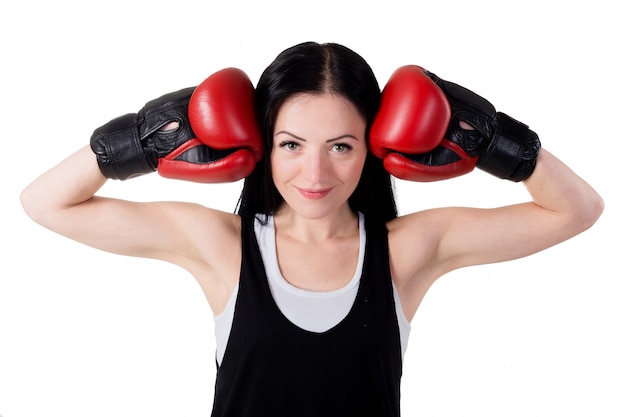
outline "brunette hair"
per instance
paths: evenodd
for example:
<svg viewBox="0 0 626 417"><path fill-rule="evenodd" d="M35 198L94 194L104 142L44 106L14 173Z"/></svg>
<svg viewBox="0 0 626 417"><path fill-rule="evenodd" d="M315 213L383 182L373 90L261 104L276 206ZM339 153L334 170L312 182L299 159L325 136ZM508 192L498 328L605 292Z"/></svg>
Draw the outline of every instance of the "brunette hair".
<svg viewBox="0 0 626 417"><path fill-rule="evenodd" d="M241 216L261 214L269 215L275 213L284 201L275 186L271 175L270 154L272 148L274 126L278 111L287 98L297 93L311 93L318 94L329 92L340 95L352 102L367 122L367 135L380 104L381 90L369 64L359 55L345 46L333 43L320 44L313 42L306 42L289 48L279 54L262 74L257 85L255 95L257 117L263 138L264 156L255 169L245 180L236 212ZM362 212L369 220L385 222L397 216L397 209L390 175L385 170L380 159L368 152L359 183L349 200L350 207L354 211Z"/></svg>

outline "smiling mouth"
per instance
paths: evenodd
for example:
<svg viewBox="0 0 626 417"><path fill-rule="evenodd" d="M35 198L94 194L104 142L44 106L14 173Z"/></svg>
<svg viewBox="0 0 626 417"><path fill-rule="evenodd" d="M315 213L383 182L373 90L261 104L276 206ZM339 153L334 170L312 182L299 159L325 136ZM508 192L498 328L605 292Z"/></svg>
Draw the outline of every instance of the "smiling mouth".
<svg viewBox="0 0 626 417"><path fill-rule="evenodd" d="M332 188L318 189L308 189L296 187L300 194L304 197L308 199L315 200L323 198L331 192Z"/></svg>

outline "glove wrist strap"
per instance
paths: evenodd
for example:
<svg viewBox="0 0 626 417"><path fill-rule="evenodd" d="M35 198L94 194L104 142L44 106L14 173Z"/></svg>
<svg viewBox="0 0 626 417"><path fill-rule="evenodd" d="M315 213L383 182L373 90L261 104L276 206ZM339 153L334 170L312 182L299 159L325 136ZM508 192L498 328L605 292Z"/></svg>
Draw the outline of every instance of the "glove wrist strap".
<svg viewBox="0 0 626 417"><path fill-rule="evenodd" d="M128 114L113 120L95 131L90 142L91 148L96 155L99 168L105 177L113 179L125 180L135 176L153 172L157 169L156 154L151 158L142 145L137 128L134 114Z"/></svg>
<svg viewBox="0 0 626 417"><path fill-rule="evenodd" d="M531 175L535 168L537 156L541 146L538 136L524 124L499 111L496 116L496 129L492 139L488 146L478 159L476 166L485 171L500 178L517 182L525 180Z"/></svg>

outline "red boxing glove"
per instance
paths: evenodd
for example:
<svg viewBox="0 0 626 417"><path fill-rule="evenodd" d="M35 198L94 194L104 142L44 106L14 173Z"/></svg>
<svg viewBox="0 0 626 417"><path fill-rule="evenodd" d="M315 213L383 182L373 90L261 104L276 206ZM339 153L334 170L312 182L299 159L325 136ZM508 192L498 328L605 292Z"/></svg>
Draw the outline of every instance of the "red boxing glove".
<svg viewBox="0 0 626 417"><path fill-rule="evenodd" d="M159 160L158 172L165 177L208 183L233 182L248 176L262 156L262 141L254 110L254 87L245 73L237 68L226 68L211 75L195 89L189 101L188 112L189 123L197 138L188 141L164 158Z"/></svg>
<svg viewBox="0 0 626 417"><path fill-rule="evenodd" d="M375 155L384 160L384 166L390 174L402 179L425 182L447 179L468 173L477 167L498 177L516 182L524 180L532 174L541 145L537 134L522 123L496 110L493 105L480 96L465 88L442 79L418 66L405 66L398 69L391 77L383 92L380 110L374 121L370 135L370 148Z"/></svg>
<svg viewBox="0 0 626 417"><path fill-rule="evenodd" d="M90 143L101 171L108 178L123 180L158 170L163 177L205 183L228 182L236 181L249 175L262 155L261 136L254 115L254 88L245 73L235 68L227 68L212 75L196 88L192 87L167 94L149 102L137 113L130 113L114 119L94 131ZM172 122L178 126L174 129L167 129Z"/></svg>
<svg viewBox="0 0 626 417"><path fill-rule="evenodd" d="M470 156L456 144L444 138L451 118L451 109L446 95L432 80L424 69L418 66L408 65L399 68L393 73L383 91L380 109L373 123L370 133L370 147L373 154L384 160L384 165L387 171L397 178L422 182L435 181L450 178L470 172L474 168L477 158Z"/></svg>

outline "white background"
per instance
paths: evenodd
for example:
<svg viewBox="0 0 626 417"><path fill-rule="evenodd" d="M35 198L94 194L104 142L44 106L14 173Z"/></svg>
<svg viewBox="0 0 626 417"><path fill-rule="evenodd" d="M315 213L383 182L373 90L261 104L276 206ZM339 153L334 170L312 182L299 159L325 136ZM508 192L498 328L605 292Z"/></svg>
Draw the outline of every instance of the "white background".
<svg viewBox="0 0 626 417"><path fill-rule="evenodd" d="M415 63L477 92L539 133L544 145L591 183L606 200L606 211L594 228L563 244L523 260L457 271L435 284L415 318L404 368L402 406L404 416L626 416L626 326L623 199L626 53L623 8L616 0L504 2L500 0L448 1L213 1L109 0L105 2L24 0L4 7L0 26L1 70L0 257L0 413L3 417L202 416L210 415L215 371L212 315L195 281L182 270L156 261L120 257L93 250L56 235L30 221L19 206L19 192L40 173L86 143L94 128L120 114L138 110L147 100L179 88L196 85L214 71L231 65L245 69L255 84L262 70L285 48L306 40L342 42L368 59L382 86L397 66ZM462 178L434 184L397 183L401 213L443 205L495 206L527 199L523 187L477 171ZM242 184L202 185L166 180L155 174L130 181L107 183L101 194L141 200L170 199L192 201L232 211Z"/></svg>

